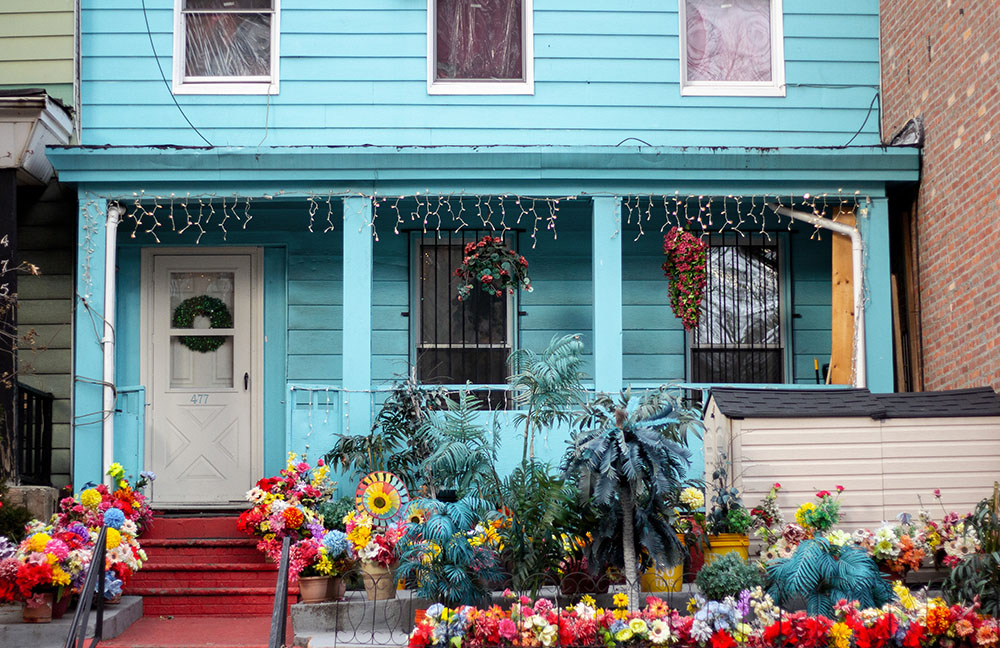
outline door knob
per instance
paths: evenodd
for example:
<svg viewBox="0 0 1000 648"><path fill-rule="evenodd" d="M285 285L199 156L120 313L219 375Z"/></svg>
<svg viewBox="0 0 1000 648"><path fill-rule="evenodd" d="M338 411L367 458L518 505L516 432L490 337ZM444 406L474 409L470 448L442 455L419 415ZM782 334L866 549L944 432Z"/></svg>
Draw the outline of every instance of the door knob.
<svg viewBox="0 0 1000 648"><path fill-rule="evenodd" d="M245 373L243 378L244 388L245 391L248 390L249 384L249 374Z"/></svg>

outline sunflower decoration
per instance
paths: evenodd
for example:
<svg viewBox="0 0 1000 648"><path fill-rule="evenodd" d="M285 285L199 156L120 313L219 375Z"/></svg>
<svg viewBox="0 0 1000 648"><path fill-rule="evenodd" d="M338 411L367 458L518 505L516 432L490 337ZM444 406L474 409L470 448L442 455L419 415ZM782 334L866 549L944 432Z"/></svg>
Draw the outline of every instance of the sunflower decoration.
<svg viewBox="0 0 1000 648"><path fill-rule="evenodd" d="M383 471L377 471L371 473L362 479L357 488L355 498L356 508L368 514L377 526L389 526L403 515L410 500L408 491L402 480L395 474Z"/></svg>

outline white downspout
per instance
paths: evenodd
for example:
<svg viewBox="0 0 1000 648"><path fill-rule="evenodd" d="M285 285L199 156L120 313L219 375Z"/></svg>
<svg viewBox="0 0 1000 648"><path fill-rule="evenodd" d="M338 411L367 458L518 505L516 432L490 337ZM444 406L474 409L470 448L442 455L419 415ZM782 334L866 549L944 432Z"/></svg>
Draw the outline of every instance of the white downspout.
<svg viewBox="0 0 1000 648"><path fill-rule="evenodd" d="M103 386L102 471L114 462L114 415L116 407L115 372L115 331L114 327L115 317L117 230L123 210L118 204L111 204L107 210L105 253L104 313L104 336L101 342L103 351Z"/></svg>
<svg viewBox="0 0 1000 648"><path fill-rule="evenodd" d="M847 236L851 239L852 249L854 326L854 383L857 388L867 387L866 366L865 320L864 309L863 268L864 246L860 231L855 227L836 222L829 219L775 204L768 204L769 208L778 214Z"/></svg>

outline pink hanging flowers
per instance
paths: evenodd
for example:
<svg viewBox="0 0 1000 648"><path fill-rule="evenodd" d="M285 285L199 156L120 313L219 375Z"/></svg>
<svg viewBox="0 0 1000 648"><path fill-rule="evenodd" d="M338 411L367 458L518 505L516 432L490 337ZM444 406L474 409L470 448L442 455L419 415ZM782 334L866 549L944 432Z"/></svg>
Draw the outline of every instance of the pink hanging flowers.
<svg viewBox="0 0 1000 648"><path fill-rule="evenodd" d="M467 244L464 249L464 258L461 266L455 270L455 276L462 282L458 287L458 301L464 301L478 287L490 296L501 297L505 292L512 293L520 287L531 293L532 287L527 273L528 263L525 258L509 248L502 237L483 236L479 241Z"/></svg>
<svg viewBox="0 0 1000 648"><path fill-rule="evenodd" d="M666 260L662 267L670 282L670 303L675 315L681 318L686 330L696 329L700 317L702 297L707 280L707 244L689 232L674 226L664 238L664 252Z"/></svg>

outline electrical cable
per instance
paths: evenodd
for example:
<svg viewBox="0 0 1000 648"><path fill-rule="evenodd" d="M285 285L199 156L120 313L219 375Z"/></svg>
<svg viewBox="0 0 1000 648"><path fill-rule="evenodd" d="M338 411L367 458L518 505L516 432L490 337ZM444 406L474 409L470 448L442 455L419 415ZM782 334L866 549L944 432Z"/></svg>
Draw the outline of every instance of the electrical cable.
<svg viewBox="0 0 1000 648"><path fill-rule="evenodd" d="M876 92L871 102L863 122L856 133L841 148L845 148L851 144L862 132L869 119L876 102L879 99L880 93Z"/></svg>

